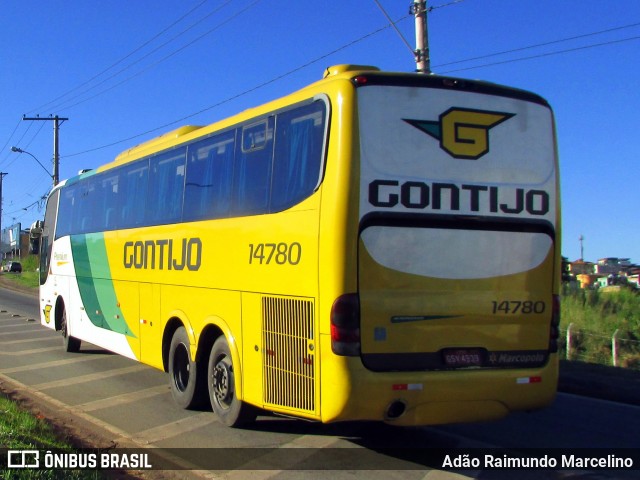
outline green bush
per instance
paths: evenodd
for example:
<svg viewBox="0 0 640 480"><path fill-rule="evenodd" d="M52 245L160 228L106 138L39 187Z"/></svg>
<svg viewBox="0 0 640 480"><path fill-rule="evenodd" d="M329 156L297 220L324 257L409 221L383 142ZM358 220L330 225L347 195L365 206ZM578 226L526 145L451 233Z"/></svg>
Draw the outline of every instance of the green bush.
<svg viewBox="0 0 640 480"><path fill-rule="evenodd" d="M39 257L36 255L29 255L21 260L21 261L23 268L23 272L28 271L35 272L38 270L39 266Z"/></svg>
<svg viewBox="0 0 640 480"><path fill-rule="evenodd" d="M561 315L561 336L562 354L566 356L566 329L572 324L572 353L569 358L593 363L612 364L612 336L618 329L618 354L619 364L631 368L640 368L640 295L638 291L627 288L622 288L616 291L584 290L565 290L562 298Z"/></svg>

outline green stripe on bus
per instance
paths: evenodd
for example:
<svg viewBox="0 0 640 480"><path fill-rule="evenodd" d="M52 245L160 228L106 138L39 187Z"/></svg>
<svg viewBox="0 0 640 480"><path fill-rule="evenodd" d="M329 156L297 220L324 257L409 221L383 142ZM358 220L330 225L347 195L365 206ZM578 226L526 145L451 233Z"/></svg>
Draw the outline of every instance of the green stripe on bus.
<svg viewBox="0 0 640 480"><path fill-rule="evenodd" d="M104 238L104 234L98 233L71 236L71 244L77 281L83 305L86 313L92 323L97 326L111 331L133 337L137 336L128 327L122 311L119 307L110 271Z"/></svg>

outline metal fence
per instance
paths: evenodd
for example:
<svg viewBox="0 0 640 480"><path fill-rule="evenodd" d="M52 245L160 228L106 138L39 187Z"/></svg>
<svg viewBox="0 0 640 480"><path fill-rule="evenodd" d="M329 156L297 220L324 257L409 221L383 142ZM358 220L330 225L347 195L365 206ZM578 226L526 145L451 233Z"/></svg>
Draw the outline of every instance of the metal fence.
<svg viewBox="0 0 640 480"><path fill-rule="evenodd" d="M640 369L640 341L630 337L629 332L618 329L609 335L605 335L576 328L572 322L566 330L562 332L561 337L564 354L567 360L577 360L592 363Z"/></svg>

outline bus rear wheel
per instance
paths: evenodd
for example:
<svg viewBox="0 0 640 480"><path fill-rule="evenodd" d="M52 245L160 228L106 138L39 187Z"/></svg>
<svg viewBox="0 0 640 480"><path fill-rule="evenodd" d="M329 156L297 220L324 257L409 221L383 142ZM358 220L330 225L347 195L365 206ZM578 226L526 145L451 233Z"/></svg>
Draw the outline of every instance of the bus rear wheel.
<svg viewBox="0 0 640 480"><path fill-rule="evenodd" d="M174 333L170 345L168 366L172 396L177 404L184 409L190 409L202 406L205 402L206 396L206 371L191 359L190 350L190 343L185 327L179 327Z"/></svg>
<svg viewBox="0 0 640 480"><path fill-rule="evenodd" d="M63 340L63 347L65 351L71 353L75 353L79 351L81 344L81 340L69 335L68 328L68 323L66 311L63 306L60 322L61 331Z"/></svg>
<svg viewBox="0 0 640 480"><path fill-rule="evenodd" d="M225 337L221 336L215 341L210 354L208 366L208 381L209 395L213 411L224 424L230 427L238 427L254 422L257 416L258 409L239 400L236 394L236 377L229 347Z"/></svg>

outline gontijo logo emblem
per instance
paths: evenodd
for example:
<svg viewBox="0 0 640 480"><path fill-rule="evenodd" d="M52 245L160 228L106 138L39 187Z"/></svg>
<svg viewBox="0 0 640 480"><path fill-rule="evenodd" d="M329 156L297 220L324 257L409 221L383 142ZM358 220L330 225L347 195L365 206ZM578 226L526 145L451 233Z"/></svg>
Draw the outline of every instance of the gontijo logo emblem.
<svg viewBox="0 0 640 480"><path fill-rule="evenodd" d="M489 130L516 115L511 113L497 112L453 107L440 115L438 121L433 121L409 119L402 119L406 122L440 141L440 147L455 158L476 160L489 152Z"/></svg>

